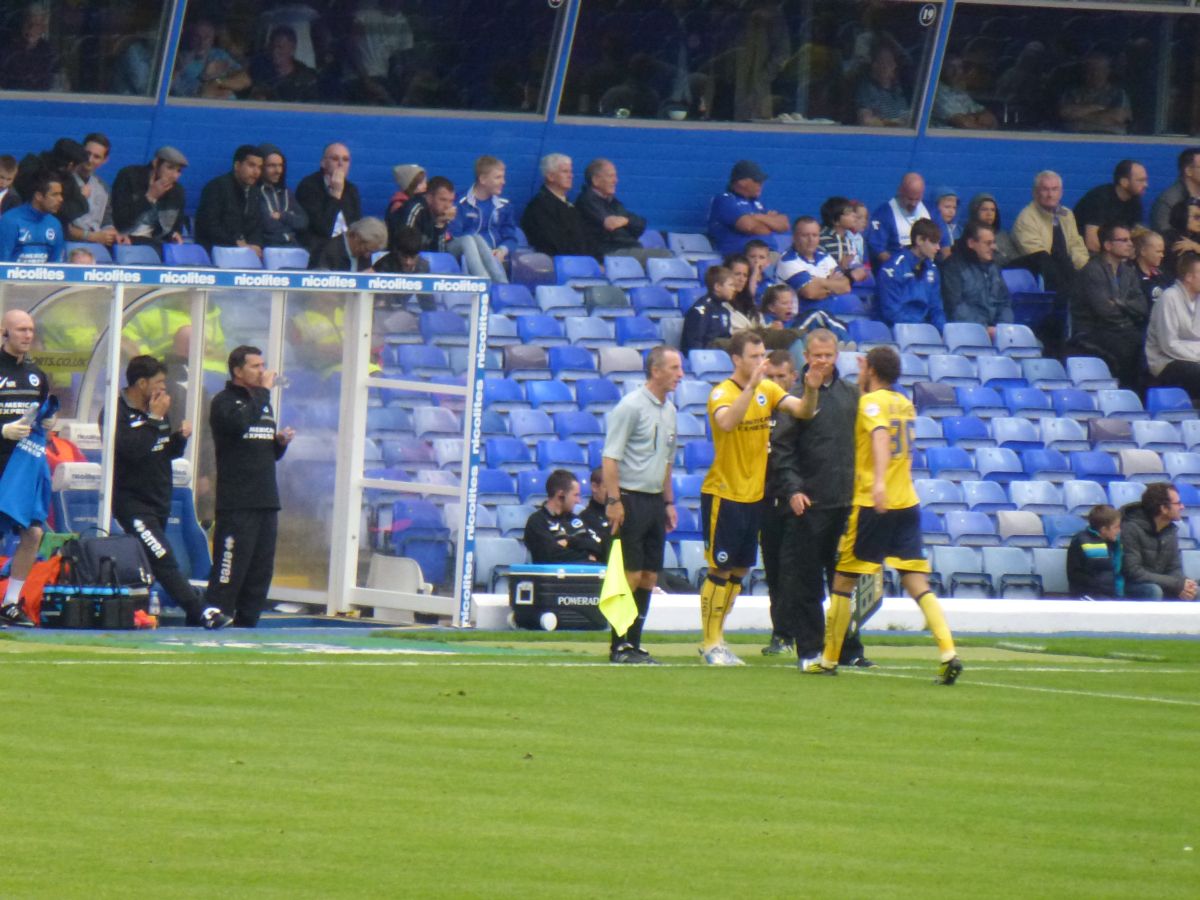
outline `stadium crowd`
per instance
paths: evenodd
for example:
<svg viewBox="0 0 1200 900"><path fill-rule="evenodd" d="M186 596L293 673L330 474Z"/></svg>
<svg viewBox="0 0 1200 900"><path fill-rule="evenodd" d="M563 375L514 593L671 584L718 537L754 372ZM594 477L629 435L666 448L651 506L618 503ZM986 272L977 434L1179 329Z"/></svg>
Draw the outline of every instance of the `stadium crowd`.
<svg viewBox="0 0 1200 900"><path fill-rule="evenodd" d="M726 189L712 199L705 231L719 258L696 260L706 288L684 312L679 350L731 349L751 335L770 355L816 334L832 336L834 348L851 348L851 329L837 316L847 300L875 283L873 315L887 326L963 322L981 324L994 339L997 326L1014 322L1014 305L1003 270L1023 270L1047 288L1054 304L1036 325L1048 355L1100 357L1124 388L1177 385L1200 399L1200 338L1194 310L1200 291L1200 149L1188 148L1178 158L1178 179L1156 199L1147 218L1143 204L1150 176L1137 160L1119 160L1110 182L1090 188L1074 211L1062 205L1063 179L1051 170L1034 174L1031 200L1006 232L995 196L984 192L969 199L963 215L953 188L928 189L921 173L904 173L893 196L873 206L843 195L828 198L815 216L784 213L763 200L768 175L754 160L739 160L731 169ZM289 187L287 158L275 144L239 145L229 171L203 185L192 217L183 180L189 159L177 147L161 146L148 163L125 167L109 185L100 174L112 146L98 131L78 141L64 137L42 153L0 158L0 261L53 262L65 260L68 242L153 248L193 241L205 248L239 247L261 258L268 247L302 250L311 268L392 272L428 272L427 252L451 253L467 273L506 283L518 254L591 257L602 263L627 255L642 264L673 253L647 238L649 224L618 197L618 169L610 159L596 158L587 165L577 191L572 159L553 152L539 162L543 185L518 218L505 196L506 164L492 155L478 158L472 183L464 189L412 162L395 166L396 191L390 198L363 198L350 176L352 151L340 141L326 145L316 168ZM1160 566L1172 572L1164 594L1191 599L1169 551ZM1092 553L1114 524L1102 510L1090 521ZM798 646L803 628L777 624L773 647ZM1144 510L1152 523L1176 500L1161 499ZM69 261L94 262L86 248L76 247ZM782 370L792 358L785 352L769 357ZM731 584L737 570L720 568L716 575ZM1133 597L1117 579L1110 593ZM655 580L639 577L639 590L651 590ZM706 652L722 644L716 628ZM791 494L773 501L791 507ZM565 506L545 515L570 515ZM810 576L823 584L831 572ZM850 501L833 504L849 513ZM811 635L803 652L813 655Z"/></svg>

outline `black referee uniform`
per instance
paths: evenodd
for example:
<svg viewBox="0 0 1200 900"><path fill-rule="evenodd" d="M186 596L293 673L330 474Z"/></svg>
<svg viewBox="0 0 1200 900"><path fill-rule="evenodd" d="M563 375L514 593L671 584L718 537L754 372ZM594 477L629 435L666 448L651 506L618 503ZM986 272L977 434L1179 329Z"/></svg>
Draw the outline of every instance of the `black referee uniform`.
<svg viewBox="0 0 1200 900"><path fill-rule="evenodd" d="M20 361L6 351L0 349L0 427L18 419L32 403L42 404L49 394L49 380L45 373L26 357ZM0 437L0 474L4 470L18 442Z"/></svg>
<svg viewBox="0 0 1200 900"><path fill-rule="evenodd" d="M116 447L113 475L113 512L125 533L136 535L145 547L154 576L174 602L184 610L188 626L202 626L204 604L180 568L166 534L166 524L169 517L173 484L172 461L183 456L188 439L179 431L171 432L169 420L152 418L147 412L131 406L122 395L118 401L115 441Z"/></svg>
<svg viewBox="0 0 1200 900"><path fill-rule="evenodd" d="M277 439L275 419L268 389L243 387L230 381L213 399L210 408L210 424L216 452L217 475L216 496L216 520L213 538L214 566L208 586L208 601L233 617L235 626L255 627L265 606L273 574L280 504L276 476L276 461L282 457L287 447Z"/></svg>

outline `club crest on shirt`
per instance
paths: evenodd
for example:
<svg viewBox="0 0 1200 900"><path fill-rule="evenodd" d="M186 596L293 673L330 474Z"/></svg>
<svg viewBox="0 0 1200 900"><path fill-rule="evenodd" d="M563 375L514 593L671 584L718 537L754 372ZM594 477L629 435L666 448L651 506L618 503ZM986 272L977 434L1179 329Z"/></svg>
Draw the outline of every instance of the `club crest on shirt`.
<svg viewBox="0 0 1200 900"><path fill-rule="evenodd" d="M868 416L877 416L880 412L879 404L871 403L865 406L864 411Z"/></svg>
<svg viewBox="0 0 1200 900"><path fill-rule="evenodd" d="M766 407L767 400L766 396L759 392L756 396L756 400L758 405Z"/></svg>
<svg viewBox="0 0 1200 900"><path fill-rule="evenodd" d="M40 381L39 377L35 374L32 373L28 375L28 381L31 386L36 387L40 386Z"/></svg>

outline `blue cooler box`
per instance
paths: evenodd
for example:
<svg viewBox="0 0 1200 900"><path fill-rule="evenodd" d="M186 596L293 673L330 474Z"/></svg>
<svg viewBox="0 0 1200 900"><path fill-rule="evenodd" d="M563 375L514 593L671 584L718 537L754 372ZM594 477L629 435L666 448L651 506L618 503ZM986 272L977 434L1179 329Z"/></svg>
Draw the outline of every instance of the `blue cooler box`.
<svg viewBox="0 0 1200 900"><path fill-rule="evenodd" d="M512 622L516 627L551 631L556 629L575 630L602 630L609 627L599 608L600 591L606 568L600 565L577 564L549 565L513 565L507 571Z"/></svg>

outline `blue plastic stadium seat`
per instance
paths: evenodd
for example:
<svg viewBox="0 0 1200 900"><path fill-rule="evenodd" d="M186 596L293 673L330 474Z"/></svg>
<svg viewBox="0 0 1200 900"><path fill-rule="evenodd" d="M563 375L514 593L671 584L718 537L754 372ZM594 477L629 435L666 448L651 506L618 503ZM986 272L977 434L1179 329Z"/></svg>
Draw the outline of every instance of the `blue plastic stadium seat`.
<svg viewBox="0 0 1200 900"><path fill-rule="evenodd" d="M1014 480L1021 480L1024 476L1025 472L1020 459L1015 452L1007 448L993 447L989 448L985 447L975 451L975 464L983 480L995 481L1006 484Z"/></svg>
<svg viewBox="0 0 1200 900"><path fill-rule="evenodd" d="M1146 407L1154 419L1160 419L1168 421L1182 421L1196 418L1197 414L1189 396L1186 391L1178 387L1154 387L1147 390L1146 401Z"/></svg>
<svg viewBox="0 0 1200 900"><path fill-rule="evenodd" d="M684 287L697 287L698 283L696 272L686 260L674 257L669 258L651 258L647 260L647 274L653 283L669 289Z"/></svg>
<svg viewBox="0 0 1200 900"><path fill-rule="evenodd" d="M452 411L443 407L419 407L413 410L414 428L417 437L423 439L438 436L446 436L450 437L459 436L463 433L462 423L459 416Z"/></svg>
<svg viewBox="0 0 1200 900"><path fill-rule="evenodd" d="M927 323L897 323L894 327L893 332L902 352L912 352L919 355L944 354L948 352L946 346L936 327Z"/></svg>
<svg viewBox="0 0 1200 900"><path fill-rule="evenodd" d="M450 374L451 370L447 354L440 347L412 344L406 344L387 347L381 357L387 368L390 356L406 375L414 375L422 377Z"/></svg>
<svg viewBox="0 0 1200 900"><path fill-rule="evenodd" d="M530 404L525 396L520 383L506 377L492 377L484 380L484 409L494 409L498 411L506 411L517 408L529 408Z"/></svg>
<svg viewBox="0 0 1200 900"><path fill-rule="evenodd" d="M674 394L674 402L678 410L703 415L707 414L707 400L714 387L708 382L690 379L683 379L676 387Z"/></svg>
<svg viewBox="0 0 1200 900"><path fill-rule="evenodd" d="M1145 483L1120 480L1110 482L1107 486L1107 495L1106 502L1120 509L1128 504L1139 502L1145 490Z"/></svg>
<svg viewBox="0 0 1200 900"><path fill-rule="evenodd" d="M899 384L905 387L911 387L918 382L930 381L929 367L925 359L912 353L902 353L901 358L901 373Z"/></svg>
<svg viewBox="0 0 1200 900"><path fill-rule="evenodd" d="M517 493L520 503L532 502L537 504L546 498L545 484L552 470L540 469L521 472L517 476Z"/></svg>
<svg viewBox="0 0 1200 900"><path fill-rule="evenodd" d="M1002 277L1009 291L1019 293L1034 293L1042 291L1037 279L1028 269L1015 268L1001 270Z"/></svg>
<svg viewBox="0 0 1200 900"><path fill-rule="evenodd" d="M1015 324L1001 323L996 326L995 345L1002 355L1014 358L1034 358L1042 356L1042 346L1030 328L1023 324Z"/></svg>
<svg viewBox="0 0 1200 900"><path fill-rule="evenodd" d="M506 315L523 315L537 312L539 308L537 303L526 285L514 283L506 284L494 284L490 287L491 297L491 307L494 312L502 312Z"/></svg>
<svg viewBox="0 0 1200 900"><path fill-rule="evenodd" d="M948 545L949 537L945 527L944 521L940 515L926 508L921 508L920 519L925 546Z"/></svg>
<svg viewBox="0 0 1200 900"><path fill-rule="evenodd" d="M1044 480L1060 483L1071 480L1074 472L1066 455L1058 450L1047 449L1022 451L1019 455L1024 472L1031 479Z"/></svg>
<svg viewBox="0 0 1200 900"><path fill-rule="evenodd" d="M1027 388L1005 388L1003 392L1004 401L1012 416L1030 419L1053 418L1053 409L1051 401L1045 392L1038 388L1029 387Z"/></svg>
<svg viewBox="0 0 1200 900"><path fill-rule="evenodd" d="M1047 543L1041 518L1038 514L1025 510L1001 510L996 513L997 531L1004 545L1022 547L1046 547Z"/></svg>
<svg viewBox="0 0 1200 900"><path fill-rule="evenodd" d="M1127 420L1101 417L1090 419L1087 424L1088 438L1091 445L1090 449L1108 451L1115 451L1135 448L1137 445L1132 433L1132 423Z"/></svg>
<svg viewBox="0 0 1200 900"><path fill-rule="evenodd" d="M850 293L839 295L830 298L828 307L830 314L842 321L849 323L858 319L870 319L874 313L871 296L865 296L854 291ZM871 288L863 288L869 291Z"/></svg>
<svg viewBox="0 0 1200 900"><path fill-rule="evenodd" d="M989 431L987 424L981 419L975 416L952 416L941 419L942 433L947 443L954 446L969 450L981 447L989 447L996 445Z"/></svg>
<svg viewBox="0 0 1200 900"><path fill-rule="evenodd" d="M534 379L546 379L551 377L547 352L544 348L519 344L503 347L503 370L506 375L518 381L524 381Z"/></svg>
<svg viewBox="0 0 1200 900"><path fill-rule="evenodd" d="M610 256L604 257L604 273L609 283L628 289L649 284L649 280L641 264L634 256Z"/></svg>
<svg viewBox="0 0 1200 900"><path fill-rule="evenodd" d="M530 381L525 383L525 393L532 407L550 413L572 410L577 409L576 399L571 390L570 386L562 381L552 379L544 381Z"/></svg>
<svg viewBox="0 0 1200 900"><path fill-rule="evenodd" d="M963 510L967 508L962 488L957 484L945 478L914 479L914 486L922 509L940 514L953 510Z"/></svg>
<svg viewBox="0 0 1200 900"><path fill-rule="evenodd" d="M1103 360L1093 357L1072 357L1067 359L1066 364L1067 373L1076 387L1091 390L1116 389L1117 383Z"/></svg>
<svg viewBox="0 0 1200 900"><path fill-rule="evenodd" d="M522 439L515 437L489 437L484 440L484 457L487 467L509 473L524 471L536 468L528 444Z"/></svg>
<svg viewBox="0 0 1200 900"><path fill-rule="evenodd" d="M865 351L879 345L894 346L895 342L891 331L885 323L873 320L855 320L848 323L848 334L850 340L856 342L858 350Z"/></svg>
<svg viewBox="0 0 1200 900"><path fill-rule="evenodd" d="M509 425L511 434L523 440L530 446L536 445L537 440L557 437L553 421L548 414L540 410L525 410L515 409L509 412Z"/></svg>
<svg viewBox="0 0 1200 900"><path fill-rule="evenodd" d="M555 279L558 284L576 287L583 287L609 283L600 264L594 257L587 256L562 255L554 257Z"/></svg>
<svg viewBox="0 0 1200 900"><path fill-rule="evenodd" d="M555 430L558 437L564 440L572 440L586 445L590 440L604 437L604 430L599 420L595 415L578 410L555 413L553 417Z"/></svg>
<svg viewBox="0 0 1200 900"><path fill-rule="evenodd" d="M1026 418L1010 417L998 417L991 420L992 432L996 445L1002 447L1016 451L1042 449L1044 445L1039 435L1037 427L1033 422Z"/></svg>
<svg viewBox="0 0 1200 900"><path fill-rule="evenodd" d="M984 356L976 360L979 380L983 386L998 390L1010 387L1028 387L1028 382L1023 375L1021 367L1016 360L1002 356Z"/></svg>
<svg viewBox="0 0 1200 900"><path fill-rule="evenodd" d="M990 418L1007 415L1009 411L999 394L990 388L978 387L957 387L955 391L956 397L965 414L977 416L981 418Z"/></svg>
<svg viewBox="0 0 1200 900"><path fill-rule="evenodd" d="M637 315L645 315L651 318L673 317L681 315L678 302L673 294L665 288L659 285L648 285L633 288L628 292L631 305Z"/></svg>
<svg viewBox="0 0 1200 900"><path fill-rule="evenodd" d="M959 510L946 512L945 517L946 528L953 546L999 546L1001 542L993 521L986 513L980 512Z"/></svg>
<svg viewBox="0 0 1200 900"><path fill-rule="evenodd" d="M958 387L978 387L980 382L975 365L969 358L956 355L937 354L927 357L927 363L929 376L932 381Z"/></svg>
<svg viewBox="0 0 1200 900"><path fill-rule="evenodd" d="M684 462L688 473L706 472L713 462L714 452L712 445L700 442L692 442L684 447Z"/></svg>
<svg viewBox="0 0 1200 900"><path fill-rule="evenodd" d="M993 513L1003 510L1010 510L1014 508L1014 504L1000 483L993 481L982 481L966 481L962 483L963 495L968 508L972 511L986 513Z"/></svg>
<svg viewBox="0 0 1200 900"><path fill-rule="evenodd" d="M963 409L955 389L950 386L933 382L918 382L912 386L914 404L918 413L936 418L963 415Z"/></svg>
<svg viewBox="0 0 1200 900"><path fill-rule="evenodd" d="M116 244L113 248L116 264L124 266L162 266L162 261L157 251L153 246L146 244ZM307 254L305 254L306 263L303 268L307 268ZM96 257L98 263L102 262L101 257Z"/></svg>
<svg viewBox="0 0 1200 900"><path fill-rule="evenodd" d="M567 319L574 317L586 316L588 312L581 293L574 288L566 285L538 285L535 289L535 296L537 308L544 314L552 316L558 319Z"/></svg>
<svg viewBox="0 0 1200 900"><path fill-rule="evenodd" d="M557 379L573 380L584 377L595 377L597 373L595 360L590 350L576 346L570 345L549 348L547 352L547 362L553 377Z"/></svg>
<svg viewBox="0 0 1200 900"><path fill-rule="evenodd" d="M665 241L661 232L655 229L647 228L642 234L639 239L641 246L648 249L667 249Z"/></svg>
<svg viewBox="0 0 1200 900"><path fill-rule="evenodd" d="M700 504L700 497L701 489L705 476L700 474L694 474L672 473L672 480L675 503L697 510Z"/></svg>
<svg viewBox="0 0 1200 900"><path fill-rule="evenodd" d="M254 252L251 247L213 247L212 252L212 263L219 269L263 269L263 260L258 258L258 253Z"/></svg>
<svg viewBox="0 0 1200 900"><path fill-rule="evenodd" d="M677 256L692 262L698 259L713 259L720 260L720 254L715 252L707 236L699 233L668 232L666 236L666 246Z"/></svg>
<svg viewBox="0 0 1200 900"><path fill-rule="evenodd" d="M946 446L947 442L944 436L940 421L928 416L920 416L915 417L912 443L914 447L922 449L938 446Z"/></svg>
<svg viewBox="0 0 1200 900"><path fill-rule="evenodd" d="M488 326L488 337L487 341L488 347L496 349L519 343L519 338L517 334L515 320L505 315L494 314L489 317ZM416 333L416 342L420 341L419 329L413 328Z"/></svg>
<svg viewBox="0 0 1200 900"><path fill-rule="evenodd" d="M447 310L422 311L419 318L420 330L425 340L441 346L466 346L469 336L469 320L460 314Z"/></svg>
<svg viewBox="0 0 1200 900"><path fill-rule="evenodd" d="M565 328L568 339L571 344L582 348L595 349L615 345L615 336L612 322L598 317L582 316L577 316L565 319Z"/></svg>
<svg viewBox="0 0 1200 900"><path fill-rule="evenodd" d="M709 440L706 428L705 421L694 415L680 411L677 416L677 438L679 442L685 444L693 440Z"/></svg>
<svg viewBox="0 0 1200 900"><path fill-rule="evenodd" d="M213 263L203 246L192 243L179 244L169 243L164 243L162 247L163 261L167 266L178 267L197 268L212 267Z"/></svg>
<svg viewBox="0 0 1200 900"><path fill-rule="evenodd" d="M1134 420L1142 420L1150 418L1149 414L1144 408L1140 399L1137 394L1130 390L1114 389L1102 389L1097 392L1097 403L1103 415L1107 417Z"/></svg>
<svg viewBox="0 0 1200 900"><path fill-rule="evenodd" d="M1183 451L1187 449L1177 426L1168 421L1156 419L1152 421L1135 421L1131 423L1133 437L1139 448L1160 452Z"/></svg>
<svg viewBox="0 0 1200 900"><path fill-rule="evenodd" d="M995 356L997 351L984 326L978 323L958 322L951 322L946 324L943 330L943 337L950 353L972 357Z"/></svg>
<svg viewBox="0 0 1200 900"><path fill-rule="evenodd" d="M1068 512L1062 491L1054 483L1039 480L1029 481L1014 480L1009 485L1010 496L1016 508L1040 514L1063 514Z"/></svg>
<svg viewBox="0 0 1200 900"><path fill-rule="evenodd" d="M1068 547L1073 536L1087 527L1086 520L1081 516L1069 515L1053 515L1044 517L1043 521L1045 533L1048 543L1053 547Z"/></svg>
<svg viewBox="0 0 1200 900"><path fill-rule="evenodd" d="M1086 450L1091 449L1084 426L1078 420L1067 418L1048 418L1039 421L1042 439L1046 447L1064 452L1074 450Z"/></svg>
<svg viewBox="0 0 1200 900"><path fill-rule="evenodd" d="M1164 466L1171 479L1195 484L1200 482L1200 453L1188 452L1168 452L1163 454L1163 460Z"/></svg>
<svg viewBox="0 0 1200 900"><path fill-rule="evenodd" d="M301 247L263 247L263 264L266 269L273 270L307 270L310 259L308 251Z"/></svg>
<svg viewBox="0 0 1200 900"><path fill-rule="evenodd" d="M460 275L464 273L458 260L451 253L434 251L422 251L419 255L430 263L430 274L437 274Z"/></svg>
<svg viewBox="0 0 1200 900"><path fill-rule="evenodd" d="M1064 505L1067 513L1075 515L1087 515L1093 506L1110 503L1104 487L1094 481L1082 480L1067 481L1062 485Z"/></svg>
<svg viewBox="0 0 1200 900"><path fill-rule="evenodd" d="M1071 469L1077 479L1090 480L1105 485L1115 480L1121 480L1117 465L1113 459L1108 453L1101 451L1077 451L1070 454Z"/></svg>
<svg viewBox="0 0 1200 900"><path fill-rule="evenodd" d="M564 328L561 322L552 316L543 314L523 315L517 321L517 327L518 335L522 343L539 345L547 348L566 345L568 341Z"/></svg>
<svg viewBox="0 0 1200 900"><path fill-rule="evenodd" d="M574 441L560 440L539 440L536 447L537 466L542 469L551 469L566 468L573 471L579 468L589 468L584 448Z"/></svg>
<svg viewBox="0 0 1200 900"><path fill-rule="evenodd" d="M956 481L968 480L978 480L979 472L967 451L957 447L930 447L925 452L926 463L933 478L945 478Z"/></svg>
<svg viewBox="0 0 1200 900"><path fill-rule="evenodd" d="M1021 368L1024 376L1032 386L1045 390L1054 390L1074 387L1061 362L1052 358L1028 358L1021 361Z"/></svg>
<svg viewBox="0 0 1200 900"><path fill-rule="evenodd" d="M655 322L646 316L638 316L619 318L615 320L615 335L618 345L644 350L652 348L662 343L661 335Z"/></svg>
<svg viewBox="0 0 1200 900"><path fill-rule="evenodd" d="M1090 419L1098 415L1094 397L1084 389L1074 388L1072 389L1057 389L1050 392L1052 405L1056 413L1060 417L1082 420Z"/></svg>
<svg viewBox="0 0 1200 900"><path fill-rule="evenodd" d="M606 411L616 405L621 399L621 392L615 383L605 378L581 378L575 382L576 397L578 409L595 414Z"/></svg>
<svg viewBox="0 0 1200 900"><path fill-rule="evenodd" d="M491 505L515 503L517 499L517 491L515 478L510 474L495 468L489 467L479 469L478 484L478 502Z"/></svg>
<svg viewBox="0 0 1200 900"><path fill-rule="evenodd" d="M694 349L688 352L687 360L695 378L717 381L725 378L732 374L733 370L732 361L726 351L711 349Z"/></svg>

